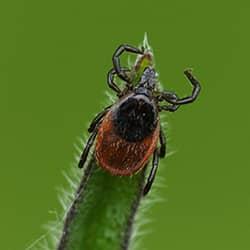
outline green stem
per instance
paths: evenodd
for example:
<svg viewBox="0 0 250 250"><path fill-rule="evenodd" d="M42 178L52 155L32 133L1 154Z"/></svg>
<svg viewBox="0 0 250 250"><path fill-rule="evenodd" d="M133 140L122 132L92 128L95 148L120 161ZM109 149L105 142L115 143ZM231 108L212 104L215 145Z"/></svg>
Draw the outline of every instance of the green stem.
<svg viewBox="0 0 250 250"><path fill-rule="evenodd" d="M92 158L87 167L76 194L76 197L72 205L67 214L61 239L57 249L62 250L76 250L80 249L111 250L124 250L128 249L129 241L131 235L134 217L142 197L142 193L144 182L144 176L145 170L131 177L121 177L113 176L99 168L93 158Z"/></svg>

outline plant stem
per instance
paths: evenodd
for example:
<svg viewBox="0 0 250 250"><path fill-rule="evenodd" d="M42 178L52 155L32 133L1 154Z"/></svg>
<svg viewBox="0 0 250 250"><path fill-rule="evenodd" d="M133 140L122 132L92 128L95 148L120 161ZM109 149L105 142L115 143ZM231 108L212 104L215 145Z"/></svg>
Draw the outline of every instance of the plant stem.
<svg viewBox="0 0 250 250"><path fill-rule="evenodd" d="M131 234L134 217L142 197L142 193L144 182L145 170L131 177L122 177L113 176L98 167L93 157L86 168L74 201L66 216L63 232L61 239L58 246L58 250L76 250L81 249L106 250L127 250Z"/></svg>

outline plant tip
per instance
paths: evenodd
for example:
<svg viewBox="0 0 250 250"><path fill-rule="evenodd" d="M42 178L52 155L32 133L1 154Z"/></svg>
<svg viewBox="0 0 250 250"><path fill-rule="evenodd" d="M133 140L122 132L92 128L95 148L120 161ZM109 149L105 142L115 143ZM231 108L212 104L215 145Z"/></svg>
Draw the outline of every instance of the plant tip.
<svg viewBox="0 0 250 250"><path fill-rule="evenodd" d="M145 32L144 35L143 44L143 48L146 50L151 50L151 48L149 44L148 39L147 32Z"/></svg>

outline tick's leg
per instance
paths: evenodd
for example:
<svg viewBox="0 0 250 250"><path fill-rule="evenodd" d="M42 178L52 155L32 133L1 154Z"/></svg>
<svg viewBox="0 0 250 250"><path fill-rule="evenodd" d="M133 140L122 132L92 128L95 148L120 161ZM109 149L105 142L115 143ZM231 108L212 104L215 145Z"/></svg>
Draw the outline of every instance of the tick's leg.
<svg viewBox="0 0 250 250"><path fill-rule="evenodd" d="M159 136L160 140L160 144L159 155L160 158L164 158L166 153L166 138L162 128L161 126L160 131L160 138Z"/></svg>
<svg viewBox="0 0 250 250"><path fill-rule="evenodd" d="M162 92L162 97L168 102L174 105L181 105L193 102L198 96L201 88L199 81L192 75L192 71L190 70L185 70L184 73L192 85L193 86L193 90L191 96L190 96L183 98L173 99L173 96L169 95L169 93L167 92Z"/></svg>
<svg viewBox="0 0 250 250"><path fill-rule="evenodd" d="M103 111L102 111L95 116L90 125L88 129L88 132L91 133L92 133L101 120L109 110L111 106L106 107Z"/></svg>
<svg viewBox="0 0 250 250"><path fill-rule="evenodd" d="M158 148L156 149L155 150L153 156L152 166L149 176L148 176L146 184L143 191L143 195L145 196L150 190L152 185L158 168L159 158Z"/></svg>
<svg viewBox="0 0 250 250"><path fill-rule="evenodd" d="M171 112L175 112L180 106L181 105L177 105L171 104L173 105L164 105L160 107L161 112L162 110Z"/></svg>
<svg viewBox="0 0 250 250"><path fill-rule="evenodd" d="M141 50L135 47L125 44L123 44L118 47L114 53L112 59L114 67L115 70L118 76L123 80L127 82L129 82L129 80L124 70L122 70L120 63L120 57L125 51L128 52L138 54L143 54L143 50Z"/></svg>
<svg viewBox="0 0 250 250"><path fill-rule="evenodd" d="M108 72L107 76L107 80L109 87L117 93L117 96L121 96L122 95L122 91L121 90L115 82L114 79L115 75L117 75L117 73L115 69L113 68ZM121 70L124 72L128 72L130 70L123 68ZM123 73L125 74L127 73Z"/></svg>
<svg viewBox="0 0 250 250"><path fill-rule="evenodd" d="M87 159L88 154L90 150L90 149L94 142L98 131L98 126L100 122L105 115L109 110L109 108L112 106L109 106L95 116L90 125L87 132L92 133L88 139L88 140L85 146L81 155L81 156L80 160L78 164L79 168L82 168Z"/></svg>
<svg viewBox="0 0 250 250"><path fill-rule="evenodd" d="M165 100L174 100L174 101L178 100L178 96L174 93L173 92L163 91L165 92L161 92L163 93L158 97L160 101ZM165 105L159 106L159 111L165 110L164 111L174 112L178 109L180 105L172 104L170 105Z"/></svg>
<svg viewBox="0 0 250 250"><path fill-rule="evenodd" d="M116 73L115 69L113 68L108 72L107 79L107 80L109 87L117 93L117 95L120 95L121 91L120 89L114 81L114 77Z"/></svg>
<svg viewBox="0 0 250 250"><path fill-rule="evenodd" d="M94 142L98 131L98 127L96 127L93 132L90 136L87 142L80 158L80 160L77 167L82 168L87 159L87 157L89 153L90 149Z"/></svg>

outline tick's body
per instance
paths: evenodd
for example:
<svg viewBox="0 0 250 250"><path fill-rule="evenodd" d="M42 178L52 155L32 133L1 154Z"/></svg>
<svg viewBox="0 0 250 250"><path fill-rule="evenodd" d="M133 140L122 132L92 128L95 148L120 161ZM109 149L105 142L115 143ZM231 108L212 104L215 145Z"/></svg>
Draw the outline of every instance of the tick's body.
<svg viewBox="0 0 250 250"><path fill-rule="evenodd" d="M177 110L179 106L194 101L198 95L200 90L200 85L196 78L192 75L190 70L183 71L194 87L191 96L179 99L177 95L171 92L158 90L157 81L157 75L154 69L150 51L143 51L128 45L121 45L116 51L113 56L113 61L114 67L108 74L108 83L110 88L114 90L119 98L115 104L106 108L94 118L88 130L91 134L83 152L78 167L82 167L86 160L91 146L96 140L95 151L95 156L99 166L106 170L113 175L127 176L132 175L139 171L146 166L153 154L152 167L144 189L144 194L147 194L151 187L157 170L159 157L165 157L165 137L160 125L159 112L163 110L173 112ZM132 69L127 69L121 68L119 57L125 51L141 55ZM126 83L125 87L122 91L114 81L115 74ZM168 105L159 105L164 101L168 102Z"/></svg>
<svg viewBox="0 0 250 250"><path fill-rule="evenodd" d="M132 175L145 166L157 146L160 128L158 117L156 110L155 103L150 101L147 96L134 94L132 93L124 98L112 107L105 116L99 127L97 135L95 151L96 158L100 166L114 175Z"/></svg>

